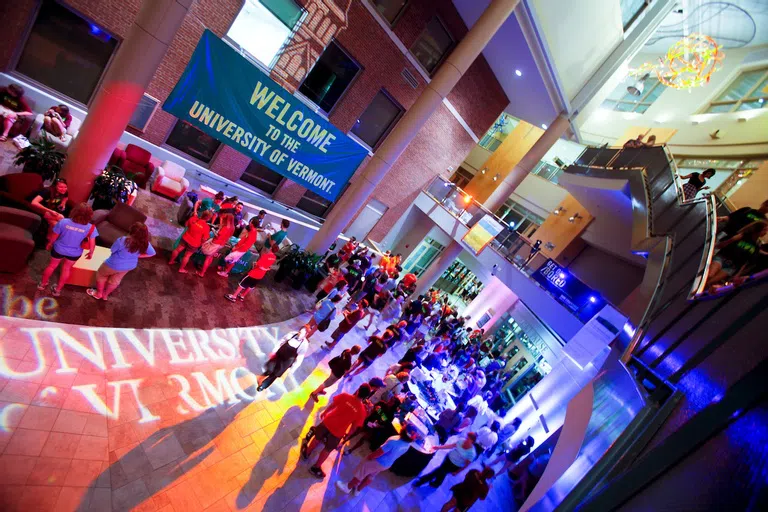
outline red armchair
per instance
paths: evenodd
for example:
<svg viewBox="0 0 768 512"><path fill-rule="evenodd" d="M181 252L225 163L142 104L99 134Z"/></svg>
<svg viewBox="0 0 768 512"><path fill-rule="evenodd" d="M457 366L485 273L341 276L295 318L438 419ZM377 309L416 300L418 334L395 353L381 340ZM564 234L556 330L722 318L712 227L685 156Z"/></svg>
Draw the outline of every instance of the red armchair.
<svg viewBox="0 0 768 512"><path fill-rule="evenodd" d="M154 172L155 168L154 164L149 161L152 157L151 153L144 149L129 143L124 150L116 148L110 160L110 164L119 166L126 174L133 174L133 179L140 188L145 189L147 183Z"/></svg>
<svg viewBox="0 0 768 512"><path fill-rule="evenodd" d="M34 212L31 202L28 200L31 195L43 188L43 181L40 175L33 173L16 173L0 176L0 206L16 208Z"/></svg>

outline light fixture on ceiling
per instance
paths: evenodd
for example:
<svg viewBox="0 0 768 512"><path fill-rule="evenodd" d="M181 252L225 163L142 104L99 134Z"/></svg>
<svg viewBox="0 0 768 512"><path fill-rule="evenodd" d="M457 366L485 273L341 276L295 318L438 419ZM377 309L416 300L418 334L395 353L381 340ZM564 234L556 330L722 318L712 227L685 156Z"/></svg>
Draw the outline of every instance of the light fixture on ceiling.
<svg viewBox="0 0 768 512"><path fill-rule="evenodd" d="M484 174L482 175L486 174L487 170L488 169L484 168L480 170L481 174Z"/></svg>
<svg viewBox="0 0 768 512"><path fill-rule="evenodd" d="M568 218L569 223L574 223L577 219L581 219L583 218L577 211L575 214Z"/></svg>
<svg viewBox="0 0 768 512"><path fill-rule="evenodd" d="M636 80L627 87L627 92L634 96L638 97L642 96L644 89L645 85L645 81L649 78L650 74L646 73L640 78Z"/></svg>
<svg viewBox="0 0 768 512"><path fill-rule="evenodd" d="M567 211L564 207L560 206L558 206L552 213L555 215L559 215Z"/></svg>
<svg viewBox="0 0 768 512"><path fill-rule="evenodd" d="M543 124L541 125L542 129L546 130L549 127L545 124Z"/></svg>
<svg viewBox="0 0 768 512"><path fill-rule="evenodd" d="M464 203L467 204L471 203L472 199L472 196L468 195L465 195L464 198Z"/></svg>
<svg viewBox="0 0 768 512"><path fill-rule="evenodd" d="M496 174L493 178L493 182L498 181L499 177L500 179L500 175L501 174L497 173Z"/></svg>
<svg viewBox="0 0 768 512"><path fill-rule="evenodd" d="M522 76L522 72L518 69L516 69L515 72L516 76L520 77Z"/></svg>
<svg viewBox="0 0 768 512"><path fill-rule="evenodd" d="M545 248L549 251L553 251L556 247L556 245L551 242L546 242L544 245Z"/></svg>

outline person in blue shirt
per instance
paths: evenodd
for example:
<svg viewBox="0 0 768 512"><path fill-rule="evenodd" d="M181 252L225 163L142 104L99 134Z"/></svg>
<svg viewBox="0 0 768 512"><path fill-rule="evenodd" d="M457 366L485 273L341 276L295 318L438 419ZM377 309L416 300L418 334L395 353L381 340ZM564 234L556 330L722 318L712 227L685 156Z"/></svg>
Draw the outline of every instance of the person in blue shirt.
<svg viewBox="0 0 768 512"><path fill-rule="evenodd" d="M72 267L82 255L83 251L82 244L87 244L88 252L85 257L91 260L95 250L95 238L99 235L94 225L90 223L94 211L85 203L80 203L71 211L70 218L61 219L53 228L53 232L46 247L51 253L51 259L49 264L43 272L41 280L38 286L38 290L42 291L46 289L52 275L59 266L63 262L58 283L51 288L51 295L59 296L62 289L68 281Z"/></svg>
<svg viewBox="0 0 768 512"><path fill-rule="evenodd" d="M149 241L150 235L147 226L141 222L136 222L130 227L128 236L119 237L111 247L111 254L98 269L97 276L97 288L87 288L87 294L96 299L107 300L110 294L115 291L126 274L137 267L139 258L153 257L156 253Z"/></svg>
<svg viewBox="0 0 768 512"><path fill-rule="evenodd" d="M316 305L312 316L306 325L306 338L308 339L319 330L320 326L325 322L330 323L334 318L337 312L337 306L343 297L339 294L335 295L335 296L321 300ZM328 329L326 325L322 330Z"/></svg>

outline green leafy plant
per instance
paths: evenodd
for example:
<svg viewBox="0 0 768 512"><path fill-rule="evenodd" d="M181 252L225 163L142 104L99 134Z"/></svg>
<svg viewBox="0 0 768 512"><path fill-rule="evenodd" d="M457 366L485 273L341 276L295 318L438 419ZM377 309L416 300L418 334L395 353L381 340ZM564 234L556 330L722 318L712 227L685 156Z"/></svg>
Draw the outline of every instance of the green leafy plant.
<svg viewBox="0 0 768 512"><path fill-rule="evenodd" d="M31 172L41 175L44 181L52 180L57 178L66 159L66 154L58 150L56 145L48 139L44 130L41 135L36 141L31 141L29 146L19 151L16 156L14 161L15 165L23 165L24 172Z"/></svg>
<svg viewBox="0 0 768 512"><path fill-rule="evenodd" d="M94 199L93 209L110 209L114 207L117 202L127 202L128 198L137 188L135 182L128 176L124 172L120 167L113 165L101 173L96 179L90 197Z"/></svg>

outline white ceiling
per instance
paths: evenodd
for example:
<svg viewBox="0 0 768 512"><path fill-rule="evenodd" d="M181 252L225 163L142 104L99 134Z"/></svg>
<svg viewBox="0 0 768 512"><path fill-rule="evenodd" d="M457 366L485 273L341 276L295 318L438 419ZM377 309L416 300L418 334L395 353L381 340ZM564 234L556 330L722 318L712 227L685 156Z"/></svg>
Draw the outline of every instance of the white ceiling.
<svg viewBox="0 0 768 512"><path fill-rule="evenodd" d="M672 44L686 35L693 33L700 33L711 36L715 41L726 49L752 47L768 43L768 0L739 0L723 1L701 0L684 0L671 12L646 44L643 51L663 55Z"/></svg>
<svg viewBox="0 0 768 512"><path fill-rule="evenodd" d="M494 36L484 50L483 55L488 62L510 101L506 111L511 115L535 125L550 124L556 116L557 112L553 105L544 82L538 70L533 56L516 17L512 15ZM489 4L491 0L454 0L454 4L466 25L471 28ZM522 72L521 76L516 75L515 70Z"/></svg>

